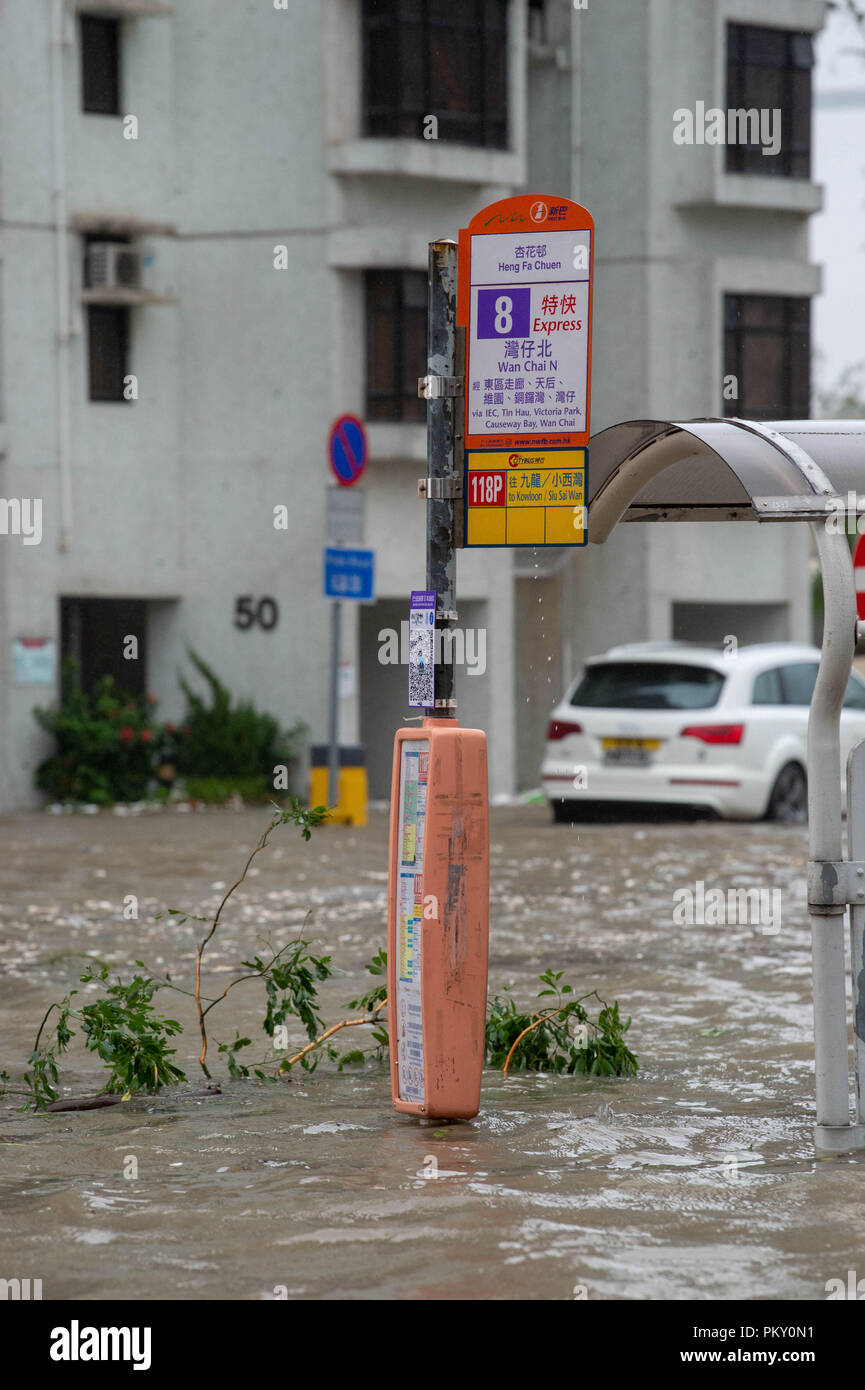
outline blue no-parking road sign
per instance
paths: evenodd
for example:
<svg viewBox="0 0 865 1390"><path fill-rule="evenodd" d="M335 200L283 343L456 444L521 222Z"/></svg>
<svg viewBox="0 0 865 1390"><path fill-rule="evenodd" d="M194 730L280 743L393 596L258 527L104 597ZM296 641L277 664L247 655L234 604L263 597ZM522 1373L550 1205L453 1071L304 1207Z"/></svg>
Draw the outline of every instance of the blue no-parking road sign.
<svg viewBox="0 0 865 1390"><path fill-rule="evenodd" d="M324 597L336 599L347 599L370 602L374 600L374 573L375 551L366 549L349 549L337 547L329 547L324 549Z"/></svg>
<svg viewBox="0 0 865 1390"><path fill-rule="evenodd" d="M356 416L345 414L335 419L330 432L328 450L330 466L339 484L348 487L357 482L364 471L367 454L367 442L363 423Z"/></svg>

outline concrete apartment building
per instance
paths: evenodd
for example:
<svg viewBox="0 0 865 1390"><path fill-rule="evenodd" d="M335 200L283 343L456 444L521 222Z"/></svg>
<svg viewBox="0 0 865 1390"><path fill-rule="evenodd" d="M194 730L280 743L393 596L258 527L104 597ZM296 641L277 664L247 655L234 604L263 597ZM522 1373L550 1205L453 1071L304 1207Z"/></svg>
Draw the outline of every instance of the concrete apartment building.
<svg viewBox="0 0 865 1390"><path fill-rule="evenodd" d="M367 542L377 553L377 603L345 609L342 740L367 744L372 794L386 795L393 731L406 717L406 668L381 664L379 632L398 628L424 575L424 409L415 388L422 371L427 242L456 232L484 204L522 190L571 196L591 209L597 226L592 429L637 416L678 419L723 413L787 418L808 413L808 306L821 281L808 256L807 221L821 199L809 176L810 38L825 17L818 0L587 0L388 0L4 0L0 7L0 496L41 501L41 535L0 534L0 809L36 804L32 770L47 748L30 711L55 697L61 654L77 654L87 679L107 670L158 697L164 718L183 709L176 678L191 644L232 687L289 723L303 718L314 742L326 735L329 606L322 596L327 434L334 416L348 410L368 423ZM457 674L461 721L488 730L493 795L534 784L548 711L582 658L619 640L675 636L803 637L808 634L807 533L742 526L623 527L603 549L459 553L459 625L486 630L486 672ZM727 105L730 92L741 106L780 106L791 127L779 154L673 141L675 109ZM139 636L138 662L122 659L126 635ZM739 399L724 400L723 381L737 375ZM428 114L438 117L438 139L423 137ZM273 526L278 506L288 507L288 529Z"/></svg>

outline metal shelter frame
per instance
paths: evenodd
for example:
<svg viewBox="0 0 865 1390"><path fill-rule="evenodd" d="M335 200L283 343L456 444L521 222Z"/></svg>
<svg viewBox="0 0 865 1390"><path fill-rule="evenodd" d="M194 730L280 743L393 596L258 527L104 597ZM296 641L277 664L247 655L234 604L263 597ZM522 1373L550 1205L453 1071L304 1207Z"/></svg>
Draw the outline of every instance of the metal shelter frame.
<svg viewBox="0 0 865 1390"><path fill-rule="evenodd" d="M819 1149L839 1153L865 1148L865 740L850 753L847 784L849 852L844 852L840 752L840 715L857 641L865 632L857 617L852 559L843 527L826 525L830 518L865 512L865 497L857 494L857 483L865 485L865 420L764 422L725 418L677 422L638 420L617 424L592 437L589 448L588 541L603 544L619 520L809 522L823 579L824 621L821 658L809 713L807 758L809 827L808 904L812 942L816 1096L815 1142ZM849 906L850 920L855 1095L851 1106L844 926Z"/></svg>

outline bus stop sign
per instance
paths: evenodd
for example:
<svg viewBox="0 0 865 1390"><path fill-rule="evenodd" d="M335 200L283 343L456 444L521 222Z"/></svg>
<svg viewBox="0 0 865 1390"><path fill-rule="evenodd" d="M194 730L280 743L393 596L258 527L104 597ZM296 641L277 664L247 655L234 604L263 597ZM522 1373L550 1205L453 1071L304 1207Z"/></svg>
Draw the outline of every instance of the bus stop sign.
<svg viewBox="0 0 865 1390"><path fill-rule="evenodd" d="M592 288L594 224L587 210L567 199L524 195L495 202L481 211L459 235L458 324L466 329L465 407L464 534L466 546L585 545L586 448L589 434Z"/></svg>

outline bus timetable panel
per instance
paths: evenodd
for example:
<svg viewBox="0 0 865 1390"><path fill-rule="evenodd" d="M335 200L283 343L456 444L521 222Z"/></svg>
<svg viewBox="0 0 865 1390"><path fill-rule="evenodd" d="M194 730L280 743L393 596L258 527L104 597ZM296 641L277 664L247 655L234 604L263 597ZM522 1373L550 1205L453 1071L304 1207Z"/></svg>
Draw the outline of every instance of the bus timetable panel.
<svg viewBox="0 0 865 1390"><path fill-rule="evenodd" d="M388 924L388 1008L393 1102L397 1111L440 1118L469 1118L478 1113L483 1055L488 953L489 839L486 740L483 731L461 729L453 719L424 719L421 729L399 729L395 739L391 805Z"/></svg>

